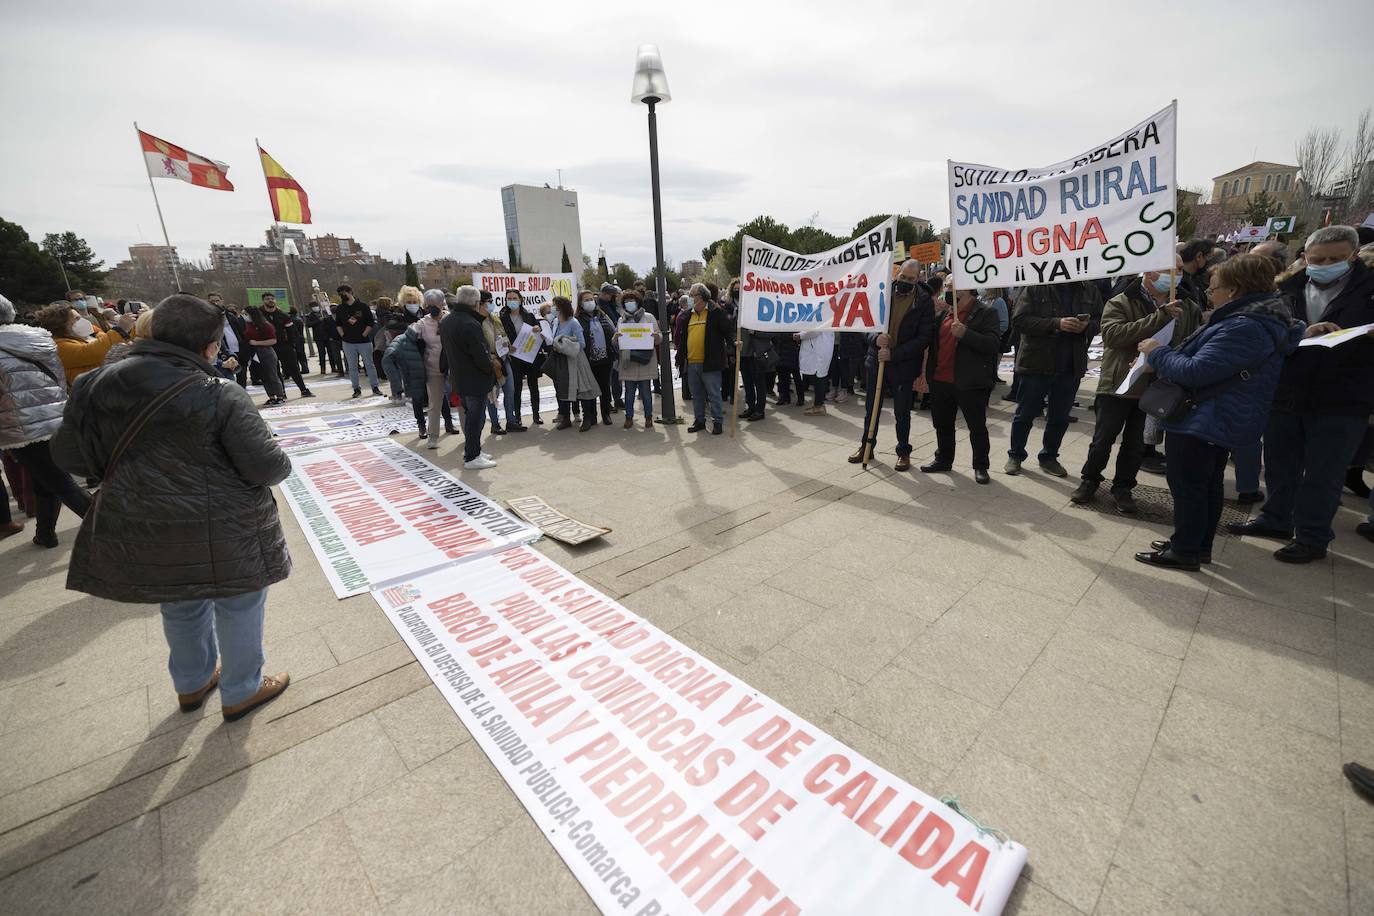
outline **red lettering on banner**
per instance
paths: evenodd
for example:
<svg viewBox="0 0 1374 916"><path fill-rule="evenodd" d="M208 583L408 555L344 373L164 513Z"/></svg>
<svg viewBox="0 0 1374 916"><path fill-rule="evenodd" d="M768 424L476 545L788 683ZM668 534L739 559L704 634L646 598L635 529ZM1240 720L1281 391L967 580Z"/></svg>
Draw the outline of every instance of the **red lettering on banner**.
<svg viewBox="0 0 1374 916"><path fill-rule="evenodd" d="M756 840L760 839L768 826L776 822L786 810L791 810L798 802L781 790L775 790L770 796L739 820L739 826L747 835Z"/></svg>
<svg viewBox="0 0 1374 916"><path fill-rule="evenodd" d="M906 807L880 839L882 843L890 848L894 847L900 837L923 809L923 805L914 801L909 803Z"/></svg>
<svg viewBox="0 0 1374 916"><path fill-rule="evenodd" d="M896 789L889 786L883 788L878 797L854 822L872 835L876 836L881 827L876 818L891 802L896 795Z"/></svg>
<svg viewBox="0 0 1374 916"><path fill-rule="evenodd" d="M954 839L954 829L934 812L928 812L899 851L900 856L919 869L929 869L937 864Z"/></svg>
<svg viewBox="0 0 1374 916"><path fill-rule="evenodd" d="M505 551L497 555L497 560L509 570L518 571L527 567L541 562L541 558L531 551L521 549Z"/></svg>
<svg viewBox="0 0 1374 916"><path fill-rule="evenodd" d="M749 696L743 696L732 710L719 720L718 724L722 726L728 725L736 719L749 714L763 706L762 702L752 700Z"/></svg>
<svg viewBox="0 0 1374 916"><path fill-rule="evenodd" d="M509 692L509 688L523 679L539 669L538 662L532 659L527 659L492 672L489 676L493 683L504 691Z"/></svg>
<svg viewBox="0 0 1374 916"><path fill-rule="evenodd" d="M646 853L660 859L660 866L666 871L674 866L684 853L708 827L706 820L698 815L694 815L685 822L665 832L655 840L644 846Z"/></svg>
<svg viewBox="0 0 1374 916"><path fill-rule="evenodd" d="M700 765L696 770L688 769L683 773L684 779L689 785L698 786L704 785L714 780L722 767L733 763L735 756L734 752L727 748L721 747L708 752L703 758Z"/></svg>
<svg viewBox="0 0 1374 916"><path fill-rule="evenodd" d="M970 841L932 876L932 881L938 885L945 886L952 885L958 889L956 896L967 905L972 906L977 887L980 882L989 858L988 850L975 841Z"/></svg>
<svg viewBox="0 0 1374 916"><path fill-rule="evenodd" d="M535 727L539 727L546 721L561 712L574 703L573 698L566 696L552 700L543 706L533 707L533 699L523 704L517 704L517 707Z"/></svg>
<svg viewBox="0 0 1374 916"><path fill-rule="evenodd" d="M843 776L850 770L851 764L847 757L837 754L831 754L824 758L813 767L802 780L804 787L816 794L822 794L833 788L834 783L822 781L821 777L832 768L837 770L838 775Z"/></svg>
<svg viewBox="0 0 1374 916"><path fill-rule="evenodd" d="M717 834L709 838L689 854L669 875L670 879L679 885L688 897L694 896L728 863L739 853L736 849L725 842L724 838ZM702 900L704 912L715 901Z"/></svg>
<svg viewBox="0 0 1374 916"><path fill-rule="evenodd" d="M582 711L568 724L564 726L551 736L548 740L550 744L556 743L563 738L597 724L597 720L590 712Z"/></svg>
<svg viewBox="0 0 1374 916"><path fill-rule="evenodd" d="M568 756L564 758L564 763L571 763L576 760L581 759L596 760L618 747L619 742L612 732L607 732L574 751Z"/></svg>
<svg viewBox="0 0 1374 916"><path fill-rule="evenodd" d="M470 649L468 654L477 659L479 667L487 667L494 662L524 650L507 636L501 636L496 639Z"/></svg>
<svg viewBox="0 0 1374 916"><path fill-rule="evenodd" d="M790 729L790 723L784 717L774 716L750 734L744 738L744 744L756 750L762 750L787 733Z"/></svg>
<svg viewBox="0 0 1374 916"><path fill-rule="evenodd" d="M686 812L686 803L676 793L668 792L654 805L648 806L624 825L627 831L636 835L637 841L643 846L649 837Z"/></svg>
<svg viewBox="0 0 1374 916"><path fill-rule="evenodd" d="M716 807L728 816L733 817L741 815L767 792L770 786L768 780L756 771L751 771L718 797L715 802Z"/></svg>

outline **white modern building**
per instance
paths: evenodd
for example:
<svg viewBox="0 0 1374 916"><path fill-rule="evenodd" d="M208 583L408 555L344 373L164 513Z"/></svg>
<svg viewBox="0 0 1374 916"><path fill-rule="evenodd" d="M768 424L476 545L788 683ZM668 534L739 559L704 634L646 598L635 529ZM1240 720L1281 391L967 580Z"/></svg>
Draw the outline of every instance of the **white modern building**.
<svg viewBox="0 0 1374 916"><path fill-rule="evenodd" d="M556 273L561 271L563 253L565 246L573 272L580 272L582 268L582 248L577 193L571 189L532 186L515 184L501 188L506 240L516 262L528 266L534 271Z"/></svg>

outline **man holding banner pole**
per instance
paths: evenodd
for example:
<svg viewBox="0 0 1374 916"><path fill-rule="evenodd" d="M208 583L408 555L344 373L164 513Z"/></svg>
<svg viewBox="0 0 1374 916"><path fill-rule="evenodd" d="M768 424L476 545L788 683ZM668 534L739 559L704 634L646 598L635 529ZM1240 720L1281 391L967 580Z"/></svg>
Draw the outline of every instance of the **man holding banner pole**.
<svg viewBox="0 0 1374 916"><path fill-rule="evenodd" d="M936 325L932 299L918 282L920 266L916 260L906 260L894 282L887 332L875 335L870 342L865 362L866 406L864 434L857 452L849 457L849 463L867 465L875 449L878 420L882 406L882 387L885 383L892 391L897 460L895 471L909 471L912 447L910 441L912 386L922 367L924 356L934 338Z"/></svg>

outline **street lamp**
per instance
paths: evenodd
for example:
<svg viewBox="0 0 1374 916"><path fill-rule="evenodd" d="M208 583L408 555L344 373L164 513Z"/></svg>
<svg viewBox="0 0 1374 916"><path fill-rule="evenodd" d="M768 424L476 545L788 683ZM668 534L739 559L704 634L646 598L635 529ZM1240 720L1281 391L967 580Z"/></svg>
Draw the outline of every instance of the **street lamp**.
<svg viewBox="0 0 1374 916"><path fill-rule="evenodd" d="M632 89L632 103L645 103L648 107L648 120L656 259L656 287L659 309L658 317L661 334L660 352L661 422L680 423L675 411L674 387L669 357L668 308L664 259L656 119L656 104L670 102L671 96L658 47L653 44L643 44L638 47Z"/></svg>

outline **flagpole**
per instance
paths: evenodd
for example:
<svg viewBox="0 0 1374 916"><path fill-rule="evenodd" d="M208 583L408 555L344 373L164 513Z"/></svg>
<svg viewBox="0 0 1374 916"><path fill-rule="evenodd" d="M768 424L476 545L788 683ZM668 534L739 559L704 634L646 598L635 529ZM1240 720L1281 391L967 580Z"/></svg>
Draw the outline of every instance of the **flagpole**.
<svg viewBox="0 0 1374 916"><path fill-rule="evenodd" d="M1171 182L1174 199L1174 216L1173 227L1175 235L1175 242L1174 251L1177 252L1178 232L1178 198L1177 175L1177 132L1178 128L1177 109L1177 99L1173 99L1171 106L1173 110L1174 130L1173 172ZM1174 301L1177 297L1176 291L1177 255L1171 263L1169 275L1169 302ZM1205 307L1206 303L1200 303L1198 307Z"/></svg>
<svg viewBox="0 0 1374 916"><path fill-rule="evenodd" d="M152 175L147 168L147 160L142 147L140 130L135 120L136 139L139 139L140 151L143 155L145 168L154 200L157 213L163 234L165 243L171 256L171 263L175 286L175 292L180 292L182 288L177 267L177 258L173 247L170 241Z"/></svg>

